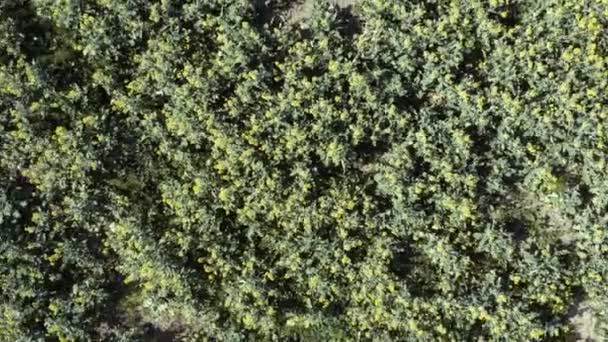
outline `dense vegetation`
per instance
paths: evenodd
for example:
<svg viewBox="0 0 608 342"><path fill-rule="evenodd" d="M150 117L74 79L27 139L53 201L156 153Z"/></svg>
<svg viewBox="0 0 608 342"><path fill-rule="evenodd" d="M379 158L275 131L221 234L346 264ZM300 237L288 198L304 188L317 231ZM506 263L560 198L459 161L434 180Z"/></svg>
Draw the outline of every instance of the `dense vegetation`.
<svg viewBox="0 0 608 342"><path fill-rule="evenodd" d="M211 0L0 0L0 207L0 341L120 341L161 339L229 341L488 340L522 341L579 338L601 339L608 326L608 0L555 0L487 1L427 0L362 0L350 7L321 2L294 5L287 1Z"/></svg>

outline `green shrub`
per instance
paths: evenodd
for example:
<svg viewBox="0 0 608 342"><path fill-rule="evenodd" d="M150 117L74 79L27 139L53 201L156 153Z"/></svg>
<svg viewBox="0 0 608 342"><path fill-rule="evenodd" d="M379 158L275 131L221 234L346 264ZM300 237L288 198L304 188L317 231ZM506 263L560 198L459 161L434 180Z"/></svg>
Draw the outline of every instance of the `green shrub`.
<svg viewBox="0 0 608 342"><path fill-rule="evenodd" d="M608 1L409 1L363 0L337 6L334 2L298 5L283 1L6 0L0 6L0 188L0 340L154 340L169 335L182 340L299 340L303 341L396 340L562 340L574 336L601 340L608 329L608 120ZM292 15L302 5L309 13Z"/></svg>

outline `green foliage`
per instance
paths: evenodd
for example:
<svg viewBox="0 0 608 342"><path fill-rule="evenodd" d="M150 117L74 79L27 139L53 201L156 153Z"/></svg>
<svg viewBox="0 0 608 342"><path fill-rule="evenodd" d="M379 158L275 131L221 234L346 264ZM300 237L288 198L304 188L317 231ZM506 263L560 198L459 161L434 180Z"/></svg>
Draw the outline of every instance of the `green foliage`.
<svg viewBox="0 0 608 342"><path fill-rule="evenodd" d="M187 341L284 340L320 341L377 340L558 340L575 335L601 339L608 328L608 115L608 3L604 1L396 1L316 2L295 20L288 13L298 9L283 1L8 0L0 3L0 189L0 340L158 340L159 330Z"/></svg>

